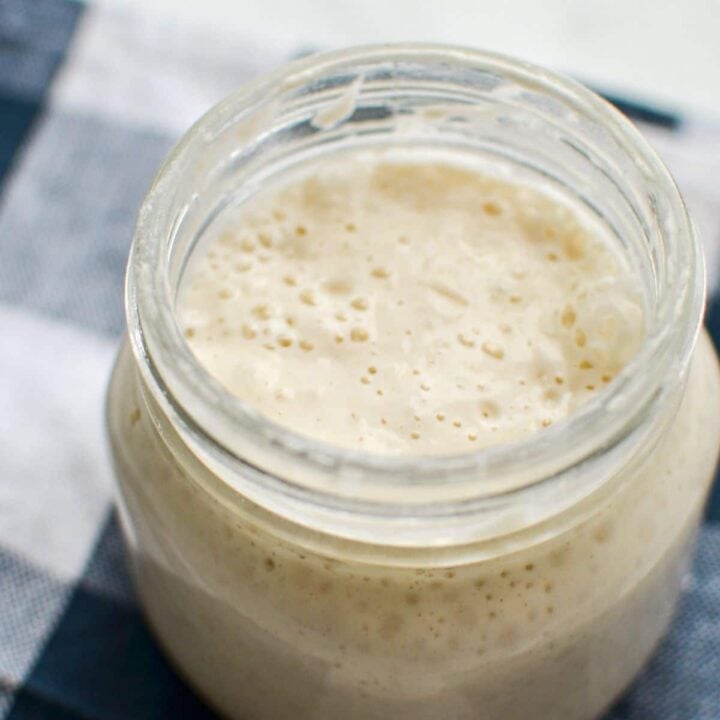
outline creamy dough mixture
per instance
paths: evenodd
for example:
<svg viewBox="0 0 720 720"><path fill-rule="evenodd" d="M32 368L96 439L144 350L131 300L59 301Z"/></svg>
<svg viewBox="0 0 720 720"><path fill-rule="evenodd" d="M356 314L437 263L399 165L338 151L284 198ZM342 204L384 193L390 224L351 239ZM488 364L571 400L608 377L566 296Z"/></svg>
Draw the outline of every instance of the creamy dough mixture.
<svg viewBox="0 0 720 720"><path fill-rule="evenodd" d="M180 291L178 310L189 344L207 369L238 397L297 432L338 445L389 453L456 453L520 439L564 417L604 387L635 353L643 334L643 310L604 239L590 231L569 207L530 187L513 184L449 164L400 162L368 152L320 164L288 184L253 197L193 262Z"/></svg>
<svg viewBox="0 0 720 720"><path fill-rule="evenodd" d="M583 515L577 507L547 522L544 537L532 530L510 545L501 537L486 554L479 548L397 550L391 546L392 522L380 529L374 547L299 527L256 506L205 467L146 394L127 348L121 355L114 376L108 415L136 584L155 632L186 676L228 718L243 720L588 720L597 716L639 670L669 622L715 462L720 431L717 363L708 338L700 337L681 404L665 407L666 430L654 448L627 448L634 460L608 481ZM563 418L604 388L632 356L644 336L643 314L627 270L598 230L557 197L448 164L365 154L328 161L246 202L193 258L179 293L178 314L188 341L200 360L230 391L283 426L330 443L384 453L457 453L521 439Z"/></svg>

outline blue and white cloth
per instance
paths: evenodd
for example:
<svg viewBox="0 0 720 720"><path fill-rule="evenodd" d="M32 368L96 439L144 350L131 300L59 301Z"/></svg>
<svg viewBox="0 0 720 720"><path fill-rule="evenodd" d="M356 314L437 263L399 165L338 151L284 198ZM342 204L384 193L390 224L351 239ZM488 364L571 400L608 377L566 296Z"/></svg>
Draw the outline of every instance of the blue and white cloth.
<svg viewBox="0 0 720 720"><path fill-rule="evenodd" d="M160 161L184 129L207 108L250 77L289 58L297 50L255 37L213 32L172 19L133 15L129 10L100 4L84 7L70 0L0 0L0 720L139 720L163 718L199 720L214 717L175 674L156 647L140 615L127 575L114 511L111 476L104 438L103 400L112 360L124 325L121 285L137 207ZM608 716L608 720L718 720L720 716L720 491L716 490L700 538L698 556L672 631L633 688ZM675 174L706 243L712 287L720 271L720 123L646 113L643 126ZM711 297L707 324L720 342L720 300Z"/></svg>

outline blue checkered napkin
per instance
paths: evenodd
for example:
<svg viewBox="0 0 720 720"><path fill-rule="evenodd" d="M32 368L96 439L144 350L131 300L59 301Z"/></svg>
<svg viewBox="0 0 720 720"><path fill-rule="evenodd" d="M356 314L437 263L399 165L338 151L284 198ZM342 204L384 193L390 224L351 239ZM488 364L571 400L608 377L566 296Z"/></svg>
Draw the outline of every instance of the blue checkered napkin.
<svg viewBox="0 0 720 720"><path fill-rule="evenodd" d="M288 57L292 51L257 39L207 31L166 18L136 17L130 12L95 4L84 9L70 0L0 0L0 385L0 718L19 720L137 720L165 718L198 720L212 716L167 665L142 622L127 578L112 501L112 482L104 445L102 403L110 366L123 326L121 284L135 213L154 171L174 140L201 112L246 79ZM718 720L720 716L720 494L716 494L701 536L698 557L672 632L631 692L608 716L608 720ZM720 269L720 126L688 121L644 126L676 175L706 242L713 283ZM711 301L708 323L717 341L720 337L720 301Z"/></svg>

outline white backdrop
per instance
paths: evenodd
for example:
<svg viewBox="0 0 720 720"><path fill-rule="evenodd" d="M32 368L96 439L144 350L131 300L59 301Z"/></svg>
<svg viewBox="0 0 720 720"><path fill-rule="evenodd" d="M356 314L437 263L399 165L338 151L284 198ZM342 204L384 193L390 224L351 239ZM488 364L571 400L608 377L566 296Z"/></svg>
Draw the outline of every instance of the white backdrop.
<svg viewBox="0 0 720 720"><path fill-rule="evenodd" d="M575 75L581 79L601 84L605 89L628 92L642 98L654 99L670 106L683 106L720 117L720 0L437 0L433 2L413 0L108 0L117 3L135 2L205 24L234 29L308 46L336 47L353 43L399 40L446 41L488 48L516 55Z"/></svg>

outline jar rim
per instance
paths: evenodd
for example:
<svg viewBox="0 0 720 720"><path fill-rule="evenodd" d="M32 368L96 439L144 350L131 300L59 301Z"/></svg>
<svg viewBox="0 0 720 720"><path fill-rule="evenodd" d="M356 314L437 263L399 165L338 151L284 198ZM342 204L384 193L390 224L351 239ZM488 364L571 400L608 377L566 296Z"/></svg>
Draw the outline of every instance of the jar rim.
<svg viewBox="0 0 720 720"><path fill-rule="evenodd" d="M330 504L385 502L389 486L399 490L398 502L408 502L408 487L430 487L440 490L463 485L466 490L446 496L468 501L519 493L585 461L615 443L643 422L676 385L689 361L701 324L705 288L702 251L677 187L661 160L636 128L609 103L576 82L539 67L495 53L449 45L402 43L356 47L311 56L294 62L237 90L203 116L176 145L156 176L140 210L126 281L126 309L132 347L146 378L175 413L186 432L212 441L214 453L258 472L262 483L274 482L283 493L324 498ZM184 340L175 315L174 290L168 276L169 252L168 201L193 152L235 117L240 109L249 109L273 93L305 84L339 68L350 68L355 63L406 61L438 62L497 72L558 98L601 123L629 156L641 167L648 185L664 196L672 218L674 237L662 237L669 251L665 262L675 270L665 275L639 351L609 386L561 422L516 442L453 455L392 455L345 448L301 435L259 414L255 409L229 393L205 371ZM294 477L286 477L247 461L240 446L266 450L292 464ZM438 512L440 492L430 504ZM346 487L336 481L340 477L349 479ZM496 482L501 475L509 480L504 484Z"/></svg>

